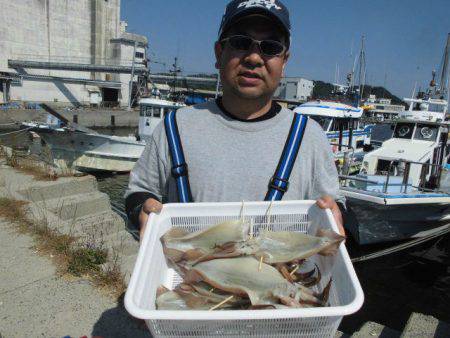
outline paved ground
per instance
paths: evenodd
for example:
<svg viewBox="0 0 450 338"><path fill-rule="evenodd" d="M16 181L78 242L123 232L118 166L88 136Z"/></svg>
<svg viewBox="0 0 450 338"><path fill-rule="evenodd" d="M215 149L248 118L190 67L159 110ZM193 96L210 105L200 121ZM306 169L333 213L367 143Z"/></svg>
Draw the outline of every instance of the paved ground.
<svg viewBox="0 0 450 338"><path fill-rule="evenodd" d="M82 280L70 280L56 275L55 267L49 259L39 256L33 248L33 241L29 236L17 234L11 227L3 221L0 225L0 337L4 338L21 337L62 337L68 335L72 337L91 336L116 337L150 337L150 335L138 328L138 324L130 318L124 309L117 305L117 301L97 290L89 282Z"/></svg>

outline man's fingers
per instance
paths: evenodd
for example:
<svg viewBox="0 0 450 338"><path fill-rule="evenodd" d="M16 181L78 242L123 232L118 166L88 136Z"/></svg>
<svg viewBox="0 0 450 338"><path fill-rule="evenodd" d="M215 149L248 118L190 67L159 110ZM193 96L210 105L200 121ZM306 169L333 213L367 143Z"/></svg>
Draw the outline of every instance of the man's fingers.
<svg viewBox="0 0 450 338"><path fill-rule="evenodd" d="M146 213L146 214L155 213L159 213L162 209L162 204L158 201L153 199L149 199L143 204L142 211Z"/></svg>
<svg viewBox="0 0 450 338"><path fill-rule="evenodd" d="M142 240L147 224L149 218L152 212L153 213L159 213L162 209L162 204L158 201L154 199L149 199L147 200L146 200L142 207L142 209L139 215L140 235L140 239Z"/></svg>
<svg viewBox="0 0 450 338"><path fill-rule="evenodd" d="M345 234L345 230L343 224L343 219L342 214L335 200L330 196L324 196L320 198L319 198L316 203L321 209L330 209L332 213L338 227L339 231L341 235L346 236Z"/></svg>
<svg viewBox="0 0 450 338"><path fill-rule="evenodd" d="M336 203L332 197L328 196L324 196L324 197L319 198L316 203L322 209L333 208Z"/></svg>

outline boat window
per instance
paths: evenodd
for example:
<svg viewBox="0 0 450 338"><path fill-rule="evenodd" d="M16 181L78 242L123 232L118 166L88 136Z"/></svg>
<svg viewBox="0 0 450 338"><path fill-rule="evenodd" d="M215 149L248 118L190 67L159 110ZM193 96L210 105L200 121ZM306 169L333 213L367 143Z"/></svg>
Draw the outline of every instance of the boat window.
<svg viewBox="0 0 450 338"><path fill-rule="evenodd" d="M407 139L411 139L413 134L414 128L414 123L398 123L395 128L394 133L394 138L400 138Z"/></svg>
<svg viewBox="0 0 450 338"><path fill-rule="evenodd" d="M331 129L333 131L339 131L340 129L340 125L342 125L344 131L349 130L349 121L340 119L333 119Z"/></svg>
<svg viewBox="0 0 450 338"><path fill-rule="evenodd" d="M326 117L322 116L311 115L311 118L315 120L315 121L319 123L324 130L324 131L328 131L329 126L332 119L330 117Z"/></svg>
<svg viewBox="0 0 450 338"><path fill-rule="evenodd" d="M141 117L145 116L146 106L142 104L141 103L140 110L140 115Z"/></svg>
<svg viewBox="0 0 450 338"><path fill-rule="evenodd" d="M161 116L161 108L159 107L154 107L153 112L153 117L156 118L160 118Z"/></svg>
<svg viewBox="0 0 450 338"><path fill-rule="evenodd" d="M418 124L417 127L414 137L414 139L418 140L435 141L437 137L438 131L438 126L429 125L425 124Z"/></svg>

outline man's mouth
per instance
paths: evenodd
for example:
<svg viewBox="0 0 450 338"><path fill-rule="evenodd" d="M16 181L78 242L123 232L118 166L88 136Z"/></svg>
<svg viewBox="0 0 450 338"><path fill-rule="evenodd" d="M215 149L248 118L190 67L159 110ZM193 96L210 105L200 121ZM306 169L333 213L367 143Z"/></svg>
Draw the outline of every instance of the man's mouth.
<svg viewBox="0 0 450 338"><path fill-rule="evenodd" d="M241 72L239 75L243 77L250 78L261 79L261 76L259 74L250 72Z"/></svg>
<svg viewBox="0 0 450 338"><path fill-rule="evenodd" d="M253 86L258 84L261 82L262 78L259 74L251 72L240 72L239 75L241 85L248 86Z"/></svg>

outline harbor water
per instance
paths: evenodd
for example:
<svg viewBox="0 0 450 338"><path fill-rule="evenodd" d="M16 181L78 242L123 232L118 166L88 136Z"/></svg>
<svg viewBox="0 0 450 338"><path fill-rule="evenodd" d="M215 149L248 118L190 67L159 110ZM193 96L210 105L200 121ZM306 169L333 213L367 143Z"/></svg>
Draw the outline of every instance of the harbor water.
<svg viewBox="0 0 450 338"><path fill-rule="evenodd" d="M354 332L364 323L368 321L374 321L394 329L402 330L412 312L417 312L433 316L446 322L450 322L450 313L447 308L450 303L450 234L410 249L369 261L355 263L355 268L365 294L365 301L361 310L357 313L344 319L339 330L346 332ZM99 188L109 195L114 204L123 208L124 204L123 196L128 182L128 175L98 176ZM350 240L346 244L351 257L357 257L387 247L381 245L359 248Z"/></svg>

